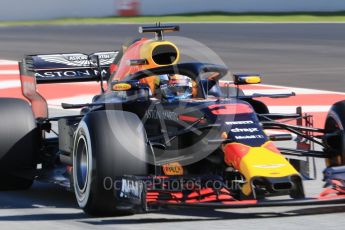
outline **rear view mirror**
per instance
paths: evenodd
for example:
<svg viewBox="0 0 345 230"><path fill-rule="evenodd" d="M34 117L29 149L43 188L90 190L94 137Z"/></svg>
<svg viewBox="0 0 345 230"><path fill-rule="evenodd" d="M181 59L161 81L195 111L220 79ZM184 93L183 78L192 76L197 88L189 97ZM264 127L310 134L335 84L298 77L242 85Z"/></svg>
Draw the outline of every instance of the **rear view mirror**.
<svg viewBox="0 0 345 230"><path fill-rule="evenodd" d="M253 84L257 84L261 83L261 76L257 75L240 74L234 74L234 84L237 85Z"/></svg>

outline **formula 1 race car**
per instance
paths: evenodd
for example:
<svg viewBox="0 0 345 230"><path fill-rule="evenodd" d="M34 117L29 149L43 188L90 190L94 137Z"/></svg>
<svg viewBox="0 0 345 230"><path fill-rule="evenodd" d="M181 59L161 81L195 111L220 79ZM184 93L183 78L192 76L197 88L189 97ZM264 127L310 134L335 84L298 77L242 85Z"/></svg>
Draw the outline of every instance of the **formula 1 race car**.
<svg viewBox="0 0 345 230"><path fill-rule="evenodd" d="M140 26L140 33L155 33L155 39L140 38L127 45L121 51L96 53L89 55L76 53L64 54L28 55L19 63L22 93L28 99L0 98L0 190L29 189L35 179L59 184L73 191L80 208L90 215L101 216L119 215L152 210L167 206L193 206L227 208L262 206L294 205L345 202L345 100L332 106L323 129L313 127L311 116L303 113L299 107L295 114L284 114L270 113L266 105L257 99L261 97L281 98L294 96L294 93L269 95L263 94L244 95L240 88L241 85L261 83L260 75L232 74L233 83L220 80L229 73L225 66L199 62L181 63L179 48L173 43L163 39L163 32L179 31L179 26ZM84 81L100 81L101 94L95 95L91 103L77 104L61 104L64 109L81 109L79 114L49 118L47 101L36 90L36 84L54 84ZM324 175L327 187L318 197L307 197L303 181L312 178L308 169L315 158L324 158L327 163ZM297 148L277 147L277 141L295 141ZM55 123L58 127L57 137L48 137ZM311 148L315 144L322 146L322 151ZM105 90L104 81L108 84Z"/></svg>

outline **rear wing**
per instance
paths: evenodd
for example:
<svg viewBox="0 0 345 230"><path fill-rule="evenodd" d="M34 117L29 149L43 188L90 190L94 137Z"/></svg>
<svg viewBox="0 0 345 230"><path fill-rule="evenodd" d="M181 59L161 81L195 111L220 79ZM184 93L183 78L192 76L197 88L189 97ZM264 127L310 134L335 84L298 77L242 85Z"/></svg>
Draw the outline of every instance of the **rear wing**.
<svg viewBox="0 0 345 230"><path fill-rule="evenodd" d="M107 80L110 76L109 67L114 61L119 51L114 52L99 52L88 55L80 53L58 54L34 55L27 55L19 64L20 75L22 91L23 95L31 102L33 111L36 118L48 118L48 106L46 101L37 91L36 84L63 83L93 81Z"/></svg>
<svg viewBox="0 0 345 230"><path fill-rule="evenodd" d="M61 54L35 55L29 55L24 58L22 62L21 62L24 68L21 68L25 74L35 77L38 84L53 83L59 83L89 81L98 81L102 71L105 81L109 76L108 70L119 52L99 52L88 55L79 53ZM97 57L99 63L94 63L95 57Z"/></svg>

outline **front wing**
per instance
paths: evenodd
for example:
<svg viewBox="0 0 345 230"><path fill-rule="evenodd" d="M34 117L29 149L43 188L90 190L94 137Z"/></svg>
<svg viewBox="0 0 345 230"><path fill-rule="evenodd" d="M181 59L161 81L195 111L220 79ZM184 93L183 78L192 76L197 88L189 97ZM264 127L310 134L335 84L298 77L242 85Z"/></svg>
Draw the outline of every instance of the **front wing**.
<svg viewBox="0 0 345 230"><path fill-rule="evenodd" d="M190 178L174 177L147 177L125 176L119 180L119 188L114 190L117 199L124 203L134 204L146 211L154 210L158 207L200 207L215 208L219 209L224 208L237 208L260 207L287 206L319 205L326 204L334 204L345 203L345 183L340 185L338 180L330 180L332 184L321 192L318 196L301 199L283 198L275 197L263 199L240 199L222 182L221 178L199 177ZM206 181L217 186L210 186L204 183Z"/></svg>

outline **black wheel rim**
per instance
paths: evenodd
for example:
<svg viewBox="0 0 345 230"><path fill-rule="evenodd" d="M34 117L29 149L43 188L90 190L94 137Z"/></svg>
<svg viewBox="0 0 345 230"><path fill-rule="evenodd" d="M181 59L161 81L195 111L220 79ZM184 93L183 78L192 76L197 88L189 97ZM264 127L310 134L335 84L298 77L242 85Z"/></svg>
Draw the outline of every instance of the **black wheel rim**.
<svg viewBox="0 0 345 230"><path fill-rule="evenodd" d="M76 170L76 178L78 187L81 192L84 192L87 186L89 169L88 158L88 149L86 140L84 136L81 136L78 141L77 146L76 153L75 158L76 156L76 166L75 164Z"/></svg>

